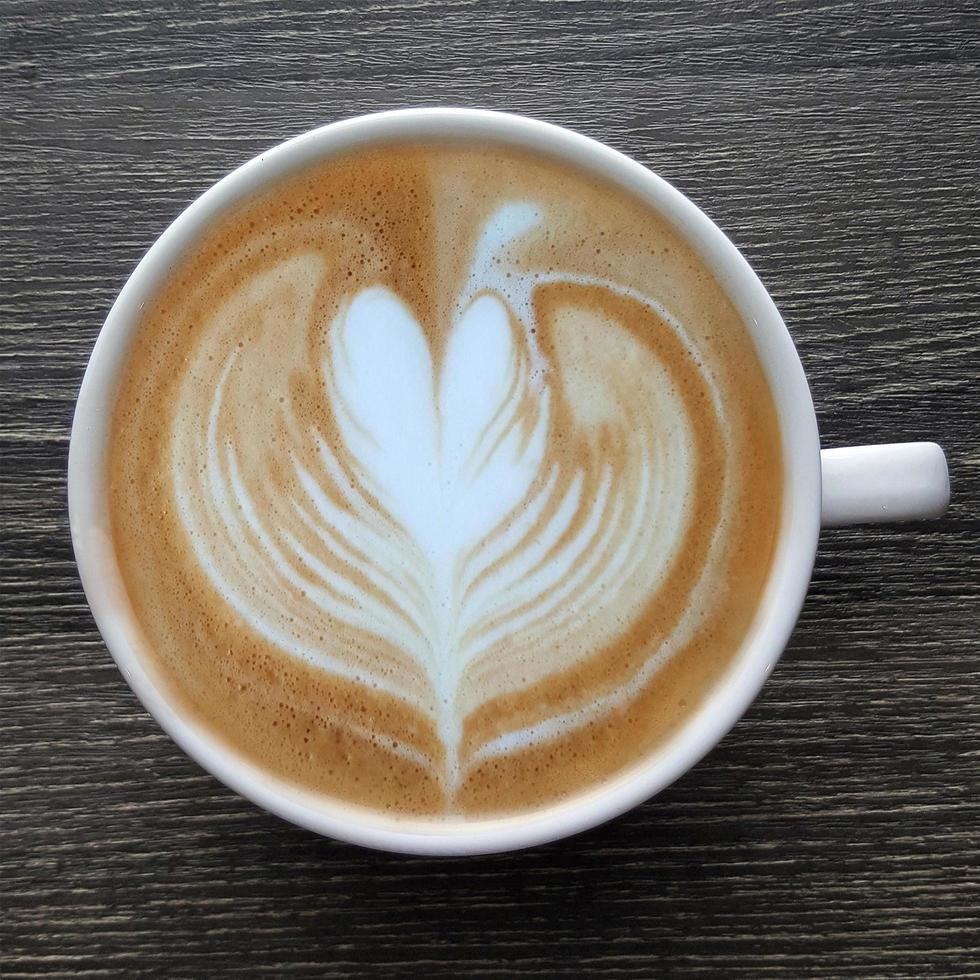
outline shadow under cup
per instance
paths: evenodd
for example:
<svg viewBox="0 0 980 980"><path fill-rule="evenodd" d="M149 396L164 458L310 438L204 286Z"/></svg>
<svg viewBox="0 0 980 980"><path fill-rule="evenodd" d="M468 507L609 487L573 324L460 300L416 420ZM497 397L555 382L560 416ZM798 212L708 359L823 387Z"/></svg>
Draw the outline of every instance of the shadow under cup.
<svg viewBox="0 0 980 980"><path fill-rule="evenodd" d="M732 244L693 204L651 172L601 144L559 128L515 116L471 110L408 110L354 119L307 133L262 155L219 182L186 210L150 249L118 297L97 343L78 399L69 460L69 499L73 539L82 581L101 632L128 682L159 723L192 757L228 785L266 809L314 831L363 845L416 853L460 854L507 850L561 837L594 825L653 795L692 765L720 739L748 706L777 660L795 622L811 572L820 518L819 440L808 388L794 346L768 294ZM765 589L736 654L728 663L723 676L671 734L641 759L566 799L521 813L470 818L396 816L349 805L276 776L234 750L164 685L141 648L144 642L113 543L108 490L113 405L146 308L154 303L176 267L241 201L320 162L400 141L494 146L537 155L590 174L647 203L697 255L723 289L750 335L776 411L783 466L783 483L778 536ZM538 340L564 351L557 326ZM555 304L568 303L571 293L564 289ZM348 322L358 314L356 302L347 310ZM335 377L338 392L344 393L344 377Z"/></svg>

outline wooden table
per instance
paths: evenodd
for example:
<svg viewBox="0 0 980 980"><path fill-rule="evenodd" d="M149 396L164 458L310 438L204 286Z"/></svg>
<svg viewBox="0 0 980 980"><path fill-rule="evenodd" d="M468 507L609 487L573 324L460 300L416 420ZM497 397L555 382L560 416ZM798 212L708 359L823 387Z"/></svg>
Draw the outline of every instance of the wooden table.
<svg viewBox="0 0 980 980"><path fill-rule="evenodd" d="M977 950L980 522L980 199L977 194L980 79L977 7L969 3L513 2L265 2L1 2L2 230L0 372L3 503L2 834L2 976L518 976L910 977L980 975ZM745 252L783 311L810 377L826 445L938 437L949 453L955 501L943 522L825 533L808 603L787 654L758 702L716 752L657 799L580 838L514 855L456 862L384 856L317 838L258 811L199 770L157 728L123 682L94 627L76 576L66 520L65 471L73 398L107 308L138 258L174 215L218 177L263 148L322 122L382 108L420 104L459 104L512 109L580 129L649 164L704 208Z"/></svg>

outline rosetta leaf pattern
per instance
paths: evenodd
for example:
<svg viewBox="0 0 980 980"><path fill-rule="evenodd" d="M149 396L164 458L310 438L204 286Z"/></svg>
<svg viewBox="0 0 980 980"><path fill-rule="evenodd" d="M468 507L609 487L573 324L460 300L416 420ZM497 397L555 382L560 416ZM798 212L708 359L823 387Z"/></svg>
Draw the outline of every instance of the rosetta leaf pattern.
<svg viewBox="0 0 980 980"><path fill-rule="evenodd" d="M178 506L198 560L216 589L258 634L284 651L356 683L405 699L434 725L445 751L439 760L394 739L389 749L438 772L451 793L474 761L582 723L583 711L518 727L465 755L462 737L467 716L493 698L511 694L581 661L626 628L661 580L684 526L684 498L690 489L689 434L662 364L625 329L602 315L569 307L556 316L555 343L568 362L542 365L528 302L493 288L472 289L490 253L504 238L500 222L516 214L522 232L534 218L529 207L515 205L491 222L438 359L410 308L383 284L371 285L346 298L329 324L316 324L314 298L328 272L315 257L300 257L273 268L215 314L216 324L254 323L259 336L287 295L293 316L326 334L316 380L331 427L328 433L270 399L269 411L284 414L285 443L269 450L264 479L243 462L242 431L224 423L238 408L240 378L262 370L260 350L237 346L228 354L209 403L207 424L174 439ZM577 430L561 434L585 447L579 457L556 451L558 403ZM627 397L646 401L643 417L623 419L609 409ZM592 337L605 337L606 359L590 350ZM610 443L616 447L616 466L607 459Z"/></svg>

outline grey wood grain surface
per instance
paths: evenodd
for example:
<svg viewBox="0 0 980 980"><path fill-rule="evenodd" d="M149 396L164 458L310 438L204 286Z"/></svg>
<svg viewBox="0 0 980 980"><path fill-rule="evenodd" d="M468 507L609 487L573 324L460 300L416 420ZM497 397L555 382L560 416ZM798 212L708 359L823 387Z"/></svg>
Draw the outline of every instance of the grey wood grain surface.
<svg viewBox="0 0 980 980"><path fill-rule="evenodd" d="M0 213L2 565L0 956L3 976L489 976L950 977L977 976L980 691L980 399L980 261L977 145L980 140L980 30L972 2L502 2L498 0L261 3L4 0L0 4ZM453 103L511 109L567 125L619 147L671 180L711 214L752 261L786 317L811 380L826 445L938 437L949 453L955 499L942 522L825 533L807 605L787 653L758 702L716 752L657 799L582 837L523 853L456 862L384 856L317 838L258 811L199 770L158 730L117 673L91 620L75 573L66 520L65 465L73 400L102 318L135 262L165 225L216 178L265 147L316 124L378 108Z"/></svg>

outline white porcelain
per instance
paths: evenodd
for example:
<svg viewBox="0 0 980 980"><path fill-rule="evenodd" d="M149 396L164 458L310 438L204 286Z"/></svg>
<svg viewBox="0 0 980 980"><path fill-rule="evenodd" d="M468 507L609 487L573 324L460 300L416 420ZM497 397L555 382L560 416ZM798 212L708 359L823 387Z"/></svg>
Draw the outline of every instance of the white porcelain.
<svg viewBox="0 0 980 980"><path fill-rule="evenodd" d="M902 521L940 517L947 508L950 494L947 465L942 449L936 443L921 442L827 449L822 452L822 523L825 528L865 522Z"/></svg>
<svg viewBox="0 0 980 980"><path fill-rule="evenodd" d="M81 579L97 624L124 677L156 720L188 754L222 781L266 810L319 833L370 847L418 854L459 855L503 851L554 840L597 825L656 794L702 758L742 715L777 662L795 624L810 578L821 520L826 524L936 517L945 509L949 493L945 459L935 444L862 447L823 453L823 477L816 419L806 379L790 335L764 287L732 243L695 205L654 173L600 143L558 127L514 115L464 109L420 109L381 113L332 124L304 134L260 155L214 185L179 216L144 256L112 307L94 349L77 402L70 446L68 484L72 538ZM722 282L752 333L779 409L787 470L782 531L771 578L750 634L724 680L674 737L647 759L619 777L572 800L525 815L486 820L395 820L299 791L251 765L176 710L152 680L133 650L134 624L110 542L105 471L109 417L119 372L143 307L180 255L229 205L290 170L339 151L390 138L461 138L505 142L556 155L623 185L645 200L684 233Z"/></svg>

